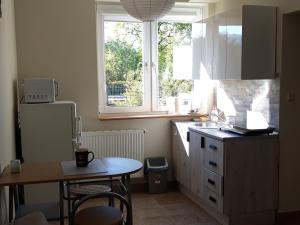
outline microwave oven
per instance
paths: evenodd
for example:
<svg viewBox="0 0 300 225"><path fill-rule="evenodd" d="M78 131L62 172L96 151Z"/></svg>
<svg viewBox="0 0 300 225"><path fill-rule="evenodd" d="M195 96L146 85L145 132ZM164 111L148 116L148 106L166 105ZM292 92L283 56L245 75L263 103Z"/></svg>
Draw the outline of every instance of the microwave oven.
<svg viewBox="0 0 300 225"><path fill-rule="evenodd" d="M53 79L33 78L35 79L24 79L23 82L23 90L24 102L27 103L49 103L54 102L58 94L58 82Z"/></svg>

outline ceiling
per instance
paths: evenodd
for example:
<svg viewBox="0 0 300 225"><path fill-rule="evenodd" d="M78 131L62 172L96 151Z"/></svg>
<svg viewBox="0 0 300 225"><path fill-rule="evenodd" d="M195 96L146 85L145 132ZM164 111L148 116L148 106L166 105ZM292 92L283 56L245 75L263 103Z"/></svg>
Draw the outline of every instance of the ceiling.
<svg viewBox="0 0 300 225"><path fill-rule="evenodd" d="M210 3L217 2L220 0L176 0L176 2L187 2L202 3Z"/></svg>
<svg viewBox="0 0 300 225"><path fill-rule="evenodd" d="M212 3L220 1L221 0L174 0L177 2L184 2L199 3ZM95 0L98 2L120 2L120 0Z"/></svg>

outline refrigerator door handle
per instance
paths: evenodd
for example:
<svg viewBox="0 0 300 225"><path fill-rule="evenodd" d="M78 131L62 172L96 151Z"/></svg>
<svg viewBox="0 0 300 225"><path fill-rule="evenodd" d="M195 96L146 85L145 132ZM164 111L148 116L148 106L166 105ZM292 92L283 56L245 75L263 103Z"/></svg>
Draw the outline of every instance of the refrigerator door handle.
<svg viewBox="0 0 300 225"><path fill-rule="evenodd" d="M55 90L55 97L58 97L58 92L59 86L58 82L54 80Z"/></svg>
<svg viewBox="0 0 300 225"><path fill-rule="evenodd" d="M81 116L76 116L75 119L76 124L75 133L76 139L80 138L82 135L82 120Z"/></svg>

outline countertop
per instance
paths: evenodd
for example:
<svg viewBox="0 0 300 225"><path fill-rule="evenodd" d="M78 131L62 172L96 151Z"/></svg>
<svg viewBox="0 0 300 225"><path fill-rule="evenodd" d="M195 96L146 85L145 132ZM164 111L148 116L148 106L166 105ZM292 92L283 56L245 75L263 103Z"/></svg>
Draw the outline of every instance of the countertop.
<svg viewBox="0 0 300 225"><path fill-rule="evenodd" d="M184 134L188 131L193 131L204 135L220 141L226 141L243 138L244 139L265 138L278 138L278 132L276 132L269 134L248 136L236 134L228 131L222 130L219 129L221 128L202 128L192 125L196 123L192 121L173 121L177 127L177 128L180 132Z"/></svg>

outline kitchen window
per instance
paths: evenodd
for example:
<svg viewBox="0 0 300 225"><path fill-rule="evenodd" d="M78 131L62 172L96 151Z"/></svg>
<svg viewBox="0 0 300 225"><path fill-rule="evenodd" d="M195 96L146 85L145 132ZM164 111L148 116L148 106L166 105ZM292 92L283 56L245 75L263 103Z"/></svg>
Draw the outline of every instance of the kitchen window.
<svg viewBox="0 0 300 225"><path fill-rule="evenodd" d="M167 105L173 97L181 95L191 96L193 88L193 82L191 78L192 58L192 44L193 22L200 19L201 11L201 7L190 7L177 6L167 15L158 21L152 22L141 22L128 15L120 5L116 4L112 5L110 4L100 3L97 9L97 30L99 84L100 108L99 106L100 113L146 112L157 111L168 111Z"/></svg>

